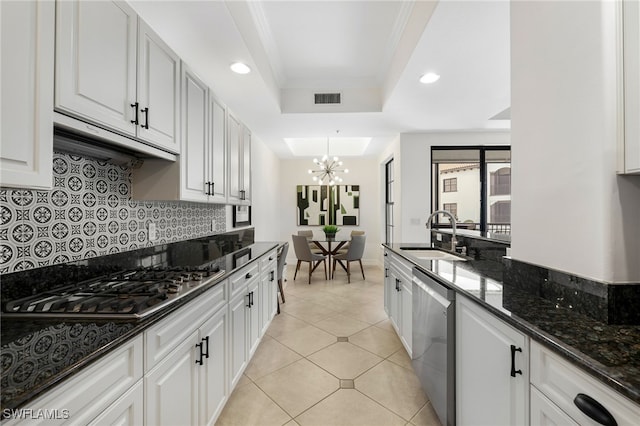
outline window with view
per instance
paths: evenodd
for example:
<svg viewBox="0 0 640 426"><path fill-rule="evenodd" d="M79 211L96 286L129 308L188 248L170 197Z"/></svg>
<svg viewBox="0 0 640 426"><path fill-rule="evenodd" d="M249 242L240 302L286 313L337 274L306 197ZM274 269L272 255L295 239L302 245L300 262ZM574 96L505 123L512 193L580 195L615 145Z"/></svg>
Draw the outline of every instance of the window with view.
<svg viewBox="0 0 640 426"><path fill-rule="evenodd" d="M449 210L456 218L457 226L462 229L472 230L482 235L493 234L510 235L511 190L511 176L510 147L496 146L464 147L437 147L432 147L432 210ZM448 220L439 217L436 226L449 227Z"/></svg>

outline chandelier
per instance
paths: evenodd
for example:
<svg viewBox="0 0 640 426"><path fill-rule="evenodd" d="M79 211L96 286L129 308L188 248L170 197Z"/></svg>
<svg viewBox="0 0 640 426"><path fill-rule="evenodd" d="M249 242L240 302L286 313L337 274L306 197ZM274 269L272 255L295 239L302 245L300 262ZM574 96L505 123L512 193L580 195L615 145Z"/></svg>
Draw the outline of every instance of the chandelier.
<svg viewBox="0 0 640 426"><path fill-rule="evenodd" d="M312 159L317 169L309 169L308 173L313 175L313 181L323 185L326 181L328 185L332 186L344 180L337 173L348 173L349 169L341 169L343 163L337 156L329 157L329 138L327 138L327 150L325 155L319 160L316 158Z"/></svg>

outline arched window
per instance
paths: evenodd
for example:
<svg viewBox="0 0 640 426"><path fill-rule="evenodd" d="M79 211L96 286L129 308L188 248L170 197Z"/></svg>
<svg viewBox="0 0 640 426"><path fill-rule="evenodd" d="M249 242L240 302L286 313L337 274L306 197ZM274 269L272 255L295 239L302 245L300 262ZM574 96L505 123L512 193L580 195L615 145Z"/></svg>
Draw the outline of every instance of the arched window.
<svg viewBox="0 0 640 426"><path fill-rule="evenodd" d="M511 191L511 171L510 167L503 167L490 174L490 195L510 195Z"/></svg>

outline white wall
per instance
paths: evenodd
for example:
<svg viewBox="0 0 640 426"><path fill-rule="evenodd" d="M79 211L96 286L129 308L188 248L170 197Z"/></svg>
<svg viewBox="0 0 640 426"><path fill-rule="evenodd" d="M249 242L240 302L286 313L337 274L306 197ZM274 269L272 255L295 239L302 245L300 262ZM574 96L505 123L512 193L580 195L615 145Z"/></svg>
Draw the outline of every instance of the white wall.
<svg viewBox="0 0 640 426"><path fill-rule="evenodd" d="M512 258L598 280L613 282L640 281L640 183L637 177L616 177L617 112L616 13L618 2L592 1L588 2L511 2L512 114Z"/></svg>
<svg viewBox="0 0 640 426"><path fill-rule="evenodd" d="M349 174L343 174L343 185L360 185L360 225L356 227L352 226L340 226L339 236L349 236L352 229L365 230L367 237L365 251L363 258L363 263L378 263L377 256L381 242L379 230L381 220L379 206L381 202L379 186L378 162L376 158L364 158L342 157L344 167L349 169ZM279 240L290 242L290 249L287 258L292 262L295 258L292 247L291 235L302 229L310 229L319 235L323 234L320 226L306 227L298 227L296 216L296 185L314 185L308 170L313 164L311 159L298 159L294 160L281 160L279 164L279 175L280 183L279 187L278 206ZM272 172L277 173L278 169L274 168Z"/></svg>
<svg viewBox="0 0 640 426"><path fill-rule="evenodd" d="M430 152L432 146L497 145L510 146L510 135L508 131L472 131L468 132L439 132L412 134L401 134L400 142L401 168L395 170L401 174L401 210L395 221L403 223L400 231L395 240L405 243L424 243L428 241L425 224L431 210L431 175Z"/></svg>

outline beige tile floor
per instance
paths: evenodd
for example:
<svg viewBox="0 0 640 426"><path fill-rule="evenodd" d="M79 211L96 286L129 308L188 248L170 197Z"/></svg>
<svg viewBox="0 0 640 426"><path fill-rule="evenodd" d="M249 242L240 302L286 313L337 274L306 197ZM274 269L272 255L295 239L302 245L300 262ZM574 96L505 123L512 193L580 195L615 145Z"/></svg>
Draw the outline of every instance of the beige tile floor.
<svg viewBox="0 0 640 426"><path fill-rule="evenodd" d="M281 314L276 316L228 401L216 424L220 426L231 425L249 426L254 425L302 425L334 426L341 425L439 425L438 420L411 367L410 360L384 312L383 301L383 273L379 267L365 267L366 280L356 273L352 274L352 282L348 285L344 271L336 271L335 280L324 281L322 273L315 273L309 286L304 270L293 282L293 269L289 264L285 292L286 303L281 305Z"/></svg>

